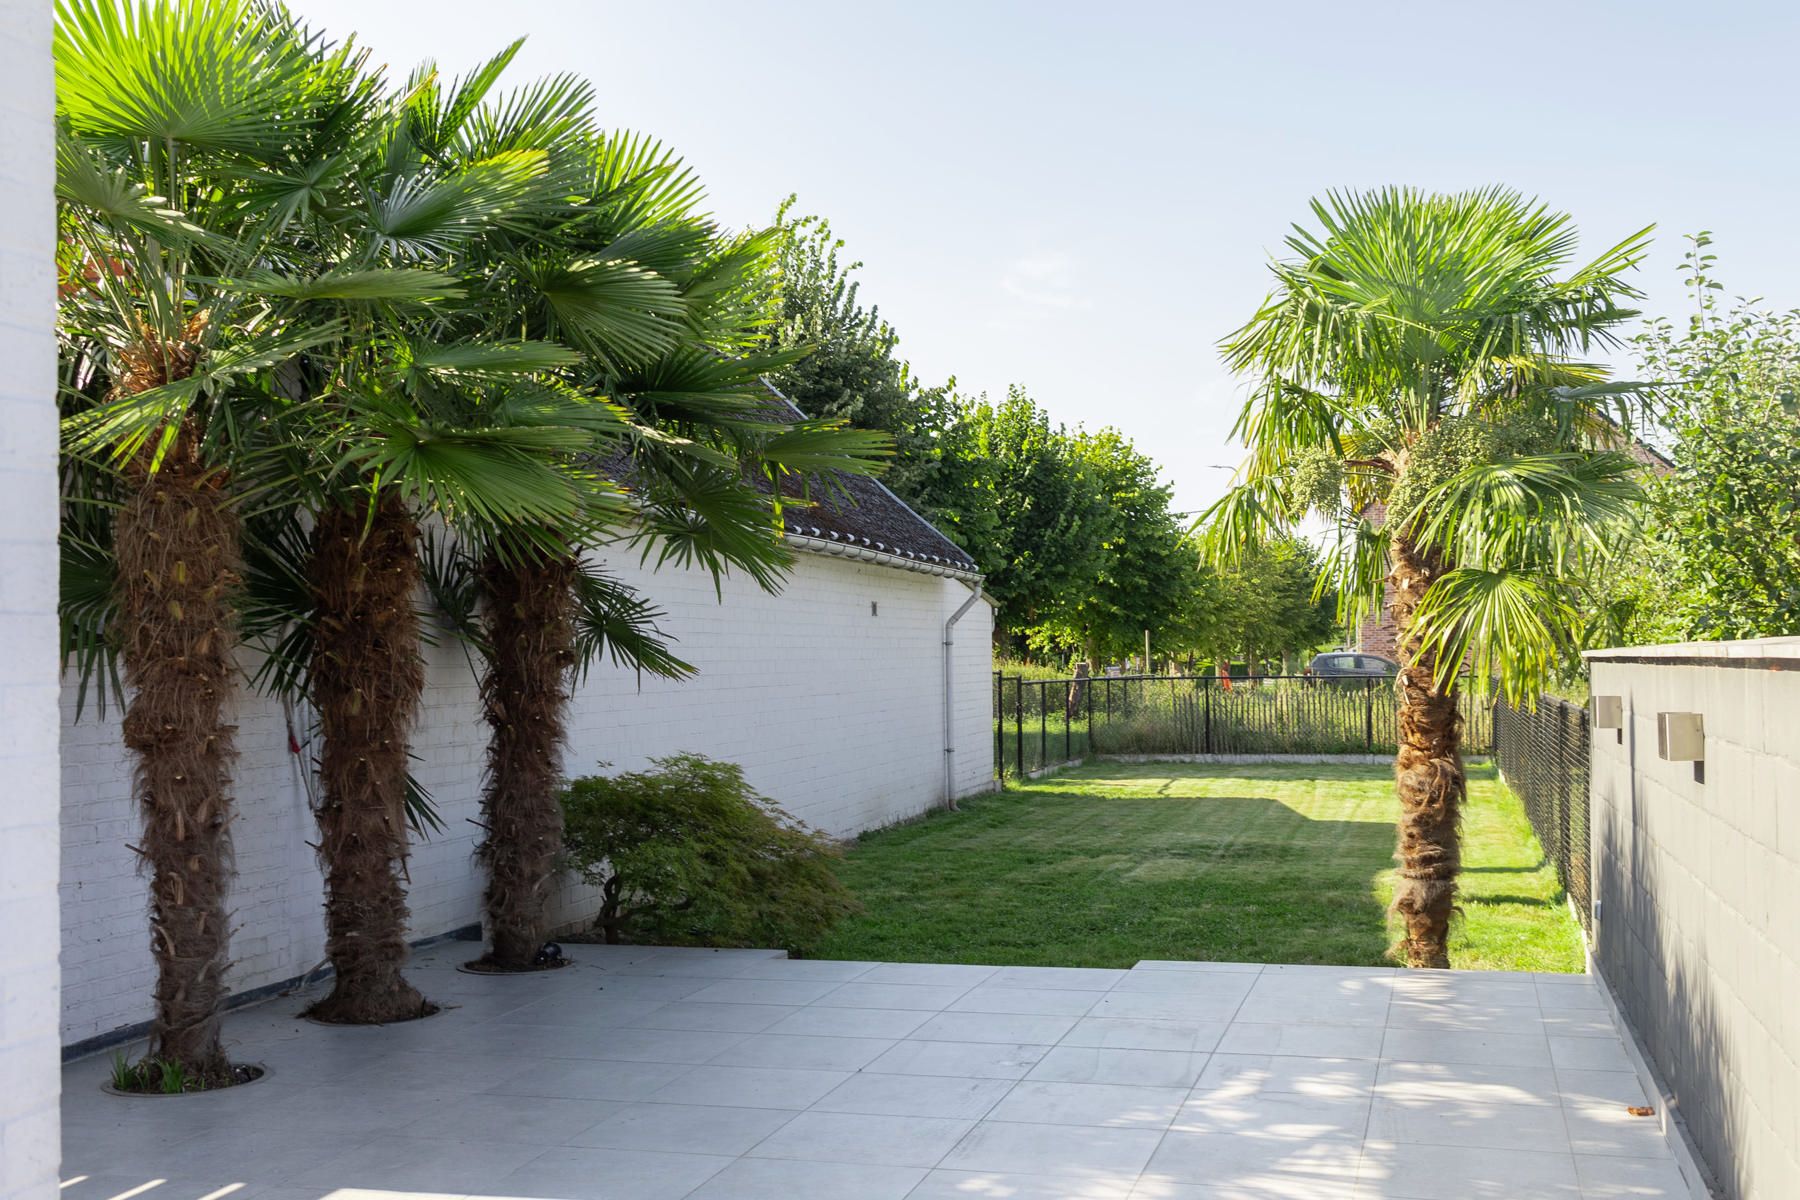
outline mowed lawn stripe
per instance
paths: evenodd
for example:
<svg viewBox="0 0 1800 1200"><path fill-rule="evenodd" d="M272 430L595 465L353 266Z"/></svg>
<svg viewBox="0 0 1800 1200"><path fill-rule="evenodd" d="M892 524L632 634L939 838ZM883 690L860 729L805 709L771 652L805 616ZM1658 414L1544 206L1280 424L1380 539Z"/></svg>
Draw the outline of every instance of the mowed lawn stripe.
<svg viewBox="0 0 1800 1200"><path fill-rule="evenodd" d="M1098 762L965 802L961 813L936 815L861 837L848 853L843 876L867 909L803 952L825 958L1125 968L1145 958L1382 965L1393 934L1387 920L1397 802L1387 767L1344 764L1220 765ZM1452 941L1453 966L1493 969L1568 971L1581 969L1580 937L1518 801L1500 784L1490 765L1470 770L1470 802L1465 817L1464 913Z"/></svg>

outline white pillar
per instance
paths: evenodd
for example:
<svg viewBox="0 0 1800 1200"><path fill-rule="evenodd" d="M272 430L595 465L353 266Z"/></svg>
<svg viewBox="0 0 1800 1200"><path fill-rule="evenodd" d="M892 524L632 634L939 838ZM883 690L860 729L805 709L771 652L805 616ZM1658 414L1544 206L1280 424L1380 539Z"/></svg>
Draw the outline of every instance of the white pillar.
<svg viewBox="0 0 1800 1200"><path fill-rule="evenodd" d="M48 0L0 1L0 246L0 1023L0 1200L49 1200L58 1194L59 1143L58 678L56 617L57 524L54 308L51 6Z"/></svg>

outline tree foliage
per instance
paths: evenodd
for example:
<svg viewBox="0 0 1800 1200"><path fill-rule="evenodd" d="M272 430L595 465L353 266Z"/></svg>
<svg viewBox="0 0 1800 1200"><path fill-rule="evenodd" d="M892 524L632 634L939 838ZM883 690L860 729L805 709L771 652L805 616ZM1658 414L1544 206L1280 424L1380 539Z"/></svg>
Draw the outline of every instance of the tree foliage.
<svg viewBox="0 0 1800 1200"><path fill-rule="evenodd" d="M1770 311L1751 298L1722 301L1708 234L1694 235L1682 269L1696 309L1683 326L1663 318L1649 322L1634 342L1643 376L1659 385L1672 469L1650 486L1650 520L1646 532L1609 559L1594 598L1599 621L1589 643L1617 644L1800 635L1800 310Z"/></svg>
<svg viewBox="0 0 1800 1200"><path fill-rule="evenodd" d="M738 766L690 755L653 759L653 770L573 779L563 793L566 850L571 866L602 892L602 907L595 926L608 942L791 947L815 942L834 922L858 908L834 872L839 853L825 837L806 828L750 787Z"/></svg>

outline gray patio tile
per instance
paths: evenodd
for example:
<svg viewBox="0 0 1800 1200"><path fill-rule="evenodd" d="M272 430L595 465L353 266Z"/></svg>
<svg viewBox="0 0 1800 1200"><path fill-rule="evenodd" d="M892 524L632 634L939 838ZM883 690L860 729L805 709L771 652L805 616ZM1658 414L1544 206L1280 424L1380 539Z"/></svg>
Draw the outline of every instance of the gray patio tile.
<svg viewBox="0 0 1800 1200"><path fill-rule="evenodd" d="M1515 1007L1536 1008L1538 1004L1537 984L1527 978L1486 978L1486 972L1416 972L1401 972L1385 983L1395 998L1426 1001L1448 1000L1489 1007Z"/></svg>
<svg viewBox="0 0 1800 1200"><path fill-rule="evenodd" d="M771 979L733 979L720 980L681 998L699 1002L753 1004L800 1005L812 1003L841 985L826 981Z"/></svg>
<svg viewBox="0 0 1800 1200"><path fill-rule="evenodd" d="M823 1162L805 1160L747 1158L738 1160L691 1194L687 1200L874 1200L904 1200L926 1173L924 1168Z"/></svg>
<svg viewBox="0 0 1800 1200"><path fill-rule="evenodd" d="M1541 1014L1536 1008L1514 1007L1488 1008L1460 1001L1427 1001L1397 998L1389 1008L1386 1022L1391 1028L1432 1029L1454 1032L1525 1033L1542 1032Z"/></svg>
<svg viewBox="0 0 1800 1200"><path fill-rule="evenodd" d="M338 1082L347 1087L371 1087L388 1090L449 1091L481 1091L524 1070L531 1070L547 1064L555 1051L554 1042L545 1042L542 1046L544 1057L507 1053L481 1053L470 1050L457 1054L432 1054L409 1051L375 1057L363 1067L345 1072Z"/></svg>
<svg viewBox="0 0 1800 1200"><path fill-rule="evenodd" d="M622 1027L594 1033L583 1049L583 1056L614 1062L652 1062L696 1064L709 1061L752 1036L745 1033ZM555 1042L545 1042L544 1050L555 1050Z"/></svg>
<svg viewBox="0 0 1800 1200"><path fill-rule="evenodd" d="M795 1005L727 1004L675 1001L657 1007L645 1014L623 1023L638 1028L752 1033L766 1030L784 1018L802 1010Z"/></svg>
<svg viewBox="0 0 1800 1200"><path fill-rule="evenodd" d="M905 1040L871 1063L866 1070L873 1072L983 1079L1021 1079L1051 1048L1048 1044L976 1043Z"/></svg>
<svg viewBox="0 0 1800 1200"><path fill-rule="evenodd" d="M324 1189L357 1188L455 1194L491 1189L510 1173L547 1152L541 1144L532 1144L386 1135L371 1142L322 1156L311 1168L283 1176L286 1183ZM245 1164L253 1174L259 1169L255 1164Z"/></svg>
<svg viewBox="0 0 1800 1200"><path fill-rule="evenodd" d="M503 1178L493 1190L500 1195L523 1197L579 1197L583 1200L679 1200L734 1162L730 1157L617 1149L558 1148L545 1153Z"/></svg>
<svg viewBox="0 0 1800 1200"><path fill-rule="evenodd" d="M941 1011L969 989L963 985L923 985L876 983L857 981L838 986L817 1000L820 1007L932 1011Z"/></svg>
<svg viewBox="0 0 1800 1200"><path fill-rule="evenodd" d="M1263 1022L1350 1025L1385 1024L1392 997L1383 980L1365 976L1342 976L1328 972L1281 974L1266 972L1257 978L1243 1001L1241 1012Z"/></svg>
<svg viewBox="0 0 1800 1200"><path fill-rule="evenodd" d="M965 989L981 983L996 974L1001 968L989 966L954 964L906 963L891 963L880 965L859 978L859 982L874 984L891 984L937 986L955 986Z"/></svg>
<svg viewBox="0 0 1800 1200"><path fill-rule="evenodd" d="M1385 1062L1380 1065L1375 1090L1377 1096L1412 1104L1457 1103L1465 1102L1498 1105L1527 1105L1554 1106L1558 1103L1556 1073L1549 1068L1451 1063L1410 1062Z"/></svg>
<svg viewBox="0 0 1800 1200"><path fill-rule="evenodd" d="M1618 1038L1618 1030L1605 1010L1545 1007L1540 1009L1542 1028L1547 1035L1553 1037L1595 1037Z"/></svg>
<svg viewBox="0 0 1800 1200"><path fill-rule="evenodd" d="M972 1013L940 1013L930 1019L911 1035L912 1040L1030 1044L1054 1044L1072 1029L1076 1019L1072 1017L1018 1014Z"/></svg>
<svg viewBox="0 0 1800 1200"><path fill-rule="evenodd" d="M1440 1200L1448 1190L1457 1197L1478 1200L1575 1200L1580 1194L1571 1154L1411 1144L1403 1145L1371 1141L1364 1145L1356 1195L1404 1200Z"/></svg>
<svg viewBox="0 0 1800 1200"><path fill-rule="evenodd" d="M1577 1175L1584 1200L1689 1200L1700 1192L1689 1185L1676 1162L1667 1158L1633 1158L1576 1154L1575 1161Z"/></svg>
<svg viewBox="0 0 1800 1200"><path fill-rule="evenodd" d="M205 1130L179 1144L179 1164L170 1168L182 1177L240 1179L252 1176L256 1182L282 1182L377 1140L385 1141L393 1135L365 1138L348 1138L275 1127L253 1129ZM152 1170L157 1157L139 1151L126 1162L114 1160L98 1165L107 1169L128 1168ZM65 1172L86 1164L65 1163ZM134 1101L138 1103L161 1103L157 1101Z"/></svg>
<svg viewBox="0 0 1800 1200"><path fill-rule="evenodd" d="M652 1097L657 1102L761 1108L807 1108L846 1079L848 1072L840 1071L709 1065L695 1068L656 1091Z"/></svg>
<svg viewBox="0 0 1800 1200"><path fill-rule="evenodd" d="M761 1034L748 1037L710 1060L718 1065L797 1068L844 1071L859 1070L896 1044L893 1039Z"/></svg>
<svg viewBox="0 0 1800 1200"><path fill-rule="evenodd" d="M768 1028L767 1033L790 1035L897 1039L908 1036L930 1019L932 1012L925 1010L899 1010L840 1008L809 1006L797 1009Z"/></svg>
<svg viewBox="0 0 1800 1200"><path fill-rule="evenodd" d="M664 1002L688 998L719 981L707 977L640 974L600 974L588 995L618 1002L655 1000ZM564 1001L583 994L578 993L561 993L536 1002L548 1008L565 1007Z"/></svg>
<svg viewBox="0 0 1800 1200"><path fill-rule="evenodd" d="M1171 1132L1163 1138L1133 1197L1192 1196L1230 1200L1267 1197L1285 1200L1344 1200L1355 1184L1359 1155L1355 1141L1258 1139L1235 1135ZM1202 1189L1191 1193L1175 1190L1183 1185Z"/></svg>
<svg viewBox="0 0 1800 1200"><path fill-rule="evenodd" d="M796 1110L654 1103L630 1104L570 1139L569 1144L590 1147L735 1156L745 1153L797 1115Z"/></svg>
<svg viewBox="0 0 1800 1200"><path fill-rule="evenodd" d="M1074 1136L1068 1126L985 1122L973 1129L939 1164L943 1169L1055 1175L1073 1179L1094 1178L1126 1182L1143 1169L1163 1136L1160 1130L1087 1127Z"/></svg>
<svg viewBox="0 0 1800 1200"><path fill-rule="evenodd" d="M58 1200L111 1200L128 1195L151 1200L224 1200L223 1192L234 1200L263 1200L281 1192L295 1192L294 1200L319 1200L319 1188L303 1189L246 1181L242 1171L233 1176L199 1180L162 1173L137 1173L87 1174L64 1169Z"/></svg>
<svg viewBox="0 0 1800 1200"><path fill-rule="evenodd" d="M1289 1056L1375 1059L1380 1058L1385 1029L1367 1026L1301 1025L1240 1021L1231 1023L1219 1041L1217 1051L1221 1053L1266 1054Z"/></svg>
<svg viewBox="0 0 1800 1200"><path fill-rule="evenodd" d="M1329 1098L1350 1098L1370 1096L1377 1076L1378 1063L1373 1060L1214 1053L1208 1061L1194 1089L1195 1099L1220 1100L1264 1093L1294 1093Z"/></svg>
<svg viewBox="0 0 1800 1200"><path fill-rule="evenodd" d="M1134 1019L1205 1021L1230 1020L1237 1014L1242 1003L1242 990L1228 988L1203 991L1121 991L1117 989L1107 993L1090 1011L1090 1016ZM1226 978L1221 975L1207 978ZM1251 977L1235 977L1247 980Z"/></svg>
<svg viewBox="0 0 1800 1200"><path fill-rule="evenodd" d="M1257 975L1265 969L1265 964L1256 963L1224 962L1197 960L1141 960L1131 969L1135 971L1179 971L1235 973Z"/></svg>
<svg viewBox="0 0 1800 1200"><path fill-rule="evenodd" d="M1166 1129L1187 1097L1186 1089L1178 1087L1152 1087L1116 1084L1049 1082L1029 1079L1016 1085L987 1116L987 1120L1060 1125Z"/></svg>
<svg viewBox="0 0 1800 1200"><path fill-rule="evenodd" d="M1633 1063L1618 1038L1550 1036L1548 1040L1552 1064L1559 1069L1606 1071L1629 1071L1633 1069Z"/></svg>
<svg viewBox="0 0 1800 1200"><path fill-rule="evenodd" d="M1576 1153L1587 1155L1606 1155L1648 1159L1672 1157L1672 1150L1663 1131L1660 1113L1640 1117L1631 1115L1623 1105L1580 1104L1563 1106L1562 1112L1567 1124L1569 1144Z"/></svg>
<svg viewBox="0 0 1800 1200"><path fill-rule="evenodd" d="M635 1101L645 1099L663 1086L696 1068L680 1064L629 1062L604 1063L590 1060L549 1061L516 1071L486 1091L492 1094L564 1099Z"/></svg>
<svg viewBox="0 0 1800 1200"><path fill-rule="evenodd" d="M1225 1021L1188 1021L1106 1017L1085 1017L1062 1040L1062 1045L1130 1049L1148 1049L1187 1052L1207 1052L1215 1047L1227 1028Z"/></svg>
<svg viewBox="0 0 1800 1200"><path fill-rule="evenodd" d="M973 1121L936 1117L881 1115L809 1111L797 1116L750 1151L750 1157L928 1167L933 1166L974 1127Z"/></svg>
<svg viewBox="0 0 1800 1200"><path fill-rule="evenodd" d="M1570 976L1565 978L1578 982L1551 983L1541 979L1534 985L1541 1008L1579 1009L1605 1012L1608 1007L1598 985L1588 976Z"/></svg>
<svg viewBox="0 0 1800 1200"><path fill-rule="evenodd" d="M1427 1030L1387 1029L1382 1044L1382 1056L1385 1061L1401 1061L1540 1066L1551 1065L1549 1045L1542 1034L1503 1034ZM1572 1039L1585 1042L1593 1039Z"/></svg>
<svg viewBox="0 0 1800 1200"><path fill-rule="evenodd" d="M1365 1094L1342 1097L1313 1095L1291 1092L1264 1092L1229 1098L1202 1095L1186 1102L1173 1121L1172 1131L1187 1134L1227 1134L1249 1139L1289 1141L1362 1141L1368 1124L1371 1102Z"/></svg>
<svg viewBox="0 0 1800 1200"><path fill-rule="evenodd" d="M1403 1101L1384 1096L1376 1099L1369 1117L1368 1136L1375 1141L1542 1151L1564 1151L1571 1145L1559 1106L1538 1104L1496 1104L1467 1099L1457 1100Z"/></svg>
<svg viewBox="0 0 1800 1200"><path fill-rule="evenodd" d="M618 981L631 986L620 989L618 982L586 995L563 995L543 998L501 1015L506 1023L554 1026L610 1026L632 1021L686 994L710 986L706 980L669 980L648 978ZM641 989L637 984L654 985ZM673 989L666 987L670 982L676 985Z"/></svg>
<svg viewBox="0 0 1800 1200"><path fill-rule="evenodd" d="M1404 968L1391 966L1360 966L1329 964L1306 964L1270 963L1263 966L1262 974L1271 977L1328 977L1335 980L1373 980L1392 979L1406 972Z"/></svg>
<svg viewBox="0 0 1800 1200"><path fill-rule="evenodd" d="M892 1074L863 1071L853 1075L812 1106L815 1111L861 1113L877 1115L936 1116L961 1119L980 1119L1013 1088L1011 1079L970 1079L923 1075Z"/></svg>
<svg viewBox="0 0 1800 1200"><path fill-rule="evenodd" d="M1241 1000L1259 980L1260 976L1229 972L1162 971L1134 971L1117 982L1112 990L1117 993L1172 993L1217 996Z"/></svg>
<svg viewBox="0 0 1800 1200"><path fill-rule="evenodd" d="M979 1200L990 1197L1008 1200L1128 1200L1132 1193L1131 1180L1124 1178L1077 1178L1009 1173L958 1171L938 1169L929 1173L921 1184L908 1196L907 1200Z"/></svg>
<svg viewBox="0 0 1800 1200"><path fill-rule="evenodd" d="M1209 1056L1205 1053L1080 1047L1060 1045L1051 1049L1029 1072L1027 1079L1072 1083L1107 1083L1162 1087L1190 1088L1194 1085Z"/></svg>
<svg viewBox="0 0 1800 1200"><path fill-rule="evenodd" d="M619 1101L561 1099L554 1103L525 1105L516 1097L485 1093L436 1098L423 1115L406 1127L406 1131L417 1136L542 1145L583 1144L577 1136L627 1107ZM418 1108L391 1095L370 1093L375 1100L406 1116L418 1116Z"/></svg>
<svg viewBox="0 0 1800 1200"><path fill-rule="evenodd" d="M1593 1071L1572 1069L1556 1069L1554 1089L1564 1105L1570 1107L1594 1106L1605 1107L1643 1106L1650 1102L1639 1078L1634 1071Z"/></svg>
<svg viewBox="0 0 1800 1200"><path fill-rule="evenodd" d="M777 978L819 981L846 982L860 977L882 964L864 961L810 959L780 959L750 963L744 968L743 978Z"/></svg>
<svg viewBox="0 0 1800 1200"><path fill-rule="evenodd" d="M982 985L968 991L947 1007L952 1011L961 1011L1080 1016L1085 1014L1101 999L1101 993L1089 990L1049 989L1018 987L993 987Z"/></svg>
<svg viewBox="0 0 1800 1200"><path fill-rule="evenodd" d="M1063 967L1006 967L999 970L980 985L987 987L1012 987L1104 991L1111 988L1129 973L1122 969Z"/></svg>

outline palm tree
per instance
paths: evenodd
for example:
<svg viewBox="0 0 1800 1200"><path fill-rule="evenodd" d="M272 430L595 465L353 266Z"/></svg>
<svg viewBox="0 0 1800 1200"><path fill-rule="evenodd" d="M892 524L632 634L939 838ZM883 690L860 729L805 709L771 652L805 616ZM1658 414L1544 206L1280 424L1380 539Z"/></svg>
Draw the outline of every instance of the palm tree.
<svg viewBox="0 0 1800 1200"><path fill-rule="evenodd" d="M561 811L556 794L571 685L599 654L655 675L678 676L689 671L656 632L654 608L596 568L578 548L626 540L664 562L698 565L716 575L740 568L765 587L777 587L788 559L776 515L782 502L801 502L816 480L832 471L868 471L885 441L827 422L796 420L766 389L761 374L786 359L748 353L758 340L770 237L726 235L695 210L701 191L691 172L657 143L632 134L594 134L590 88L569 78L550 79L490 102L487 92L519 47L517 42L465 80L441 92L430 79L415 87L413 109L426 115L407 134L435 159L529 149L549 156L539 202L470 249L470 276L483 280L465 335L475 340L514 335L570 346L579 358L557 372L561 384L596 407L595 439L580 453L633 493L632 511L600 514L605 530L496 527L449 558L481 597L482 625L464 631L484 655L481 695L490 738L483 797L488 964L505 970L529 967L546 934L546 906L561 848Z"/></svg>
<svg viewBox="0 0 1800 1200"><path fill-rule="evenodd" d="M409 771L409 741L422 690L420 529L423 523L514 553L566 554L561 537L624 509L620 493L580 457L619 415L562 385L554 373L579 359L571 350L508 332L465 338L481 300L482 243L563 188L546 151L487 140L450 148L434 132L448 123L427 69L396 92L369 75L333 114L331 156L305 165L305 178L343 181L292 211L284 244L225 285L283 299L329 333L268 377L281 399L278 447L287 453L291 507L258 521L254 549L264 587L251 606L251 625L270 656L259 681L312 702L321 735L318 851L326 874L327 952L334 969L333 990L310 1010L319 1020L376 1024L421 1016L430 1006L403 976L407 921L405 882L409 818L420 811Z"/></svg>
<svg viewBox="0 0 1800 1200"><path fill-rule="evenodd" d="M1576 266L1576 231L1570 218L1501 188L1446 196L1389 188L1363 195L1332 194L1312 205L1317 231L1300 228L1286 240L1293 257L1272 263L1276 287L1253 319L1223 342L1227 362L1257 379L1235 429L1249 451L1236 486L1203 517L1213 552L1226 558L1316 511L1338 526L1331 565L1344 619L1354 622L1385 598L1399 629L1397 789L1401 807L1394 909L1405 930L1398 950L1410 966L1444 968L1460 863L1458 823L1466 789L1457 703L1460 672L1469 667L1478 690L1494 678L1514 703L1537 695L1569 627L1581 556L1630 511L1637 492L1634 463L1617 448L1633 417L1634 391L1582 356L1615 344L1636 292L1621 277L1644 256L1648 229Z"/></svg>
<svg viewBox="0 0 1800 1200"><path fill-rule="evenodd" d="M279 297L230 288L223 281L279 254L294 204L330 186L299 174L327 133L332 113L356 87L353 52L324 53L285 13L243 0L188 4L159 0L127 8L98 0L59 0L54 43L58 102L59 314L65 424L64 642L90 684L97 675L104 689L116 653L126 691L122 733L135 762L133 788L145 826L137 849L150 873L151 948L158 967L149 1055L210 1086L232 1081L219 1036L228 948L233 680L241 507L255 494L253 452L270 408L258 380L268 369L332 335Z"/></svg>

